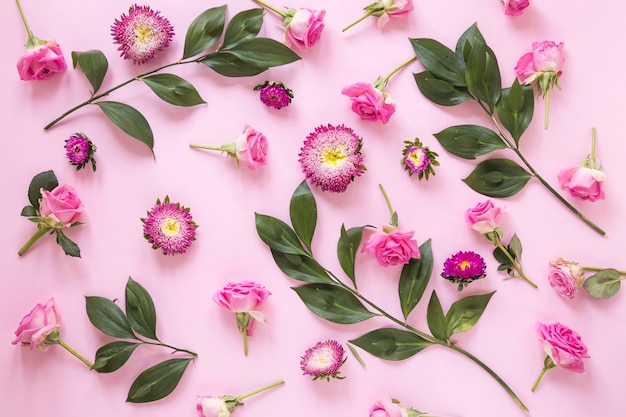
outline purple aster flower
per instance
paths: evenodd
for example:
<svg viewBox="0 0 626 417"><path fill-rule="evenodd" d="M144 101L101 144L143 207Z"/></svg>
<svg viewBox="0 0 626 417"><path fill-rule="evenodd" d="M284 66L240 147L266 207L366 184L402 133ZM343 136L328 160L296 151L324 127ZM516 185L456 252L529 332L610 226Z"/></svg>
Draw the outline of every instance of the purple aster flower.
<svg viewBox="0 0 626 417"><path fill-rule="evenodd" d="M351 129L342 125L335 127L329 124L328 126L318 126L306 139L299 155L301 164L306 177L313 184L321 187L322 191L343 192L354 178L361 175L366 169L363 163L363 157L361 153L362 141Z"/></svg>
<svg viewBox="0 0 626 417"><path fill-rule="evenodd" d="M337 379L343 379L344 377L339 376L339 369L343 364L347 358L344 358L344 350L341 344L334 340L328 340L324 342L319 342L314 346L306 350L305 354L301 359L300 366L304 375L308 375L313 376L313 380L322 379L329 381L331 377Z"/></svg>
<svg viewBox="0 0 626 417"><path fill-rule="evenodd" d="M460 291L471 282L475 280L484 278L486 275L486 264L483 258L475 252L469 251L468 252L460 251L445 261L443 273L440 275L444 278L454 283L458 283L458 291Z"/></svg>
<svg viewBox="0 0 626 417"><path fill-rule="evenodd" d="M96 147L87 136L80 132L74 134L67 139L65 143L66 156L69 160L70 164L75 165L77 171L85 167L90 161L92 166L93 171L96 171L96 162L93 156L97 148Z"/></svg>
<svg viewBox="0 0 626 417"><path fill-rule="evenodd" d="M170 44L174 34L174 30L168 19L158 14L161 12L152 10L149 6L138 6L136 4L130 7L128 15L122 14L119 20L117 18L111 28L111 33L115 43L120 45L118 49L124 59L132 59L135 64L140 64L148 62L156 57L157 52L165 50Z"/></svg>
<svg viewBox="0 0 626 417"><path fill-rule="evenodd" d="M289 105L294 97L292 90L288 89L282 82L272 81L266 81L262 84L254 87L254 91L260 91L260 99L266 106L275 108L276 109L280 109Z"/></svg>
<svg viewBox="0 0 626 417"><path fill-rule="evenodd" d="M140 219L144 225L143 230L144 236L148 242L152 244L152 249L160 249L164 255L172 255L185 253L187 249L195 239L196 229L199 226L192 220L192 216L189 214L190 209L180 205L180 203L171 203L167 195L163 202L157 199L156 204L148 213L148 217Z"/></svg>
<svg viewBox="0 0 626 417"><path fill-rule="evenodd" d="M436 161L437 153L431 151L428 147L424 146L417 137L413 142L409 141L404 142L406 145L402 153L403 155L402 163L406 171L408 171L409 175L417 174L420 180L424 178L428 180L429 175L436 175L433 166L437 166L441 165Z"/></svg>

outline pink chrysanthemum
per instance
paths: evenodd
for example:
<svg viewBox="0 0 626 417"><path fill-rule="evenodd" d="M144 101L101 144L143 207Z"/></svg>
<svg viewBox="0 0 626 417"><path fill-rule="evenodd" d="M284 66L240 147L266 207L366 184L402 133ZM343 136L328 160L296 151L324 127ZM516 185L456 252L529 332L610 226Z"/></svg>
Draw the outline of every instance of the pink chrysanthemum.
<svg viewBox="0 0 626 417"><path fill-rule="evenodd" d="M254 91L260 91L260 99L266 106L275 108L276 109L280 109L289 105L294 96L292 91L281 82L273 81L265 81L265 83L254 87Z"/></svg>
<svg viewBox="0 0 626 417"><path fill-rule="evenodd" d="M306 177L313 184L321 187L322 191L343 192L354 178L361 175L366 169L363 163L363 157L361 153L362 141L351 129L342 125L335 127L329 124L328 126L318 126L306 139L299 155L301 164Z"/></svg>
<svg viewBox="0 0 626 417"><path fill-rule="evenodd" d="M423 145L417 137L413 142L409 141L404 142L406 145L403 151L403 157L402 162L405 169L410 175L417 174L419 179L424 178L428 180L429 175L436 175L433 166L439 166L439 162L436 161L437 153L431 151L428 147Z"/></svg>
<svg viewBox="0 0 626 417"><path fill-rule="evenodd" d="M329 381L331 377L337 379L343 379L344 377L339 376L339 369L345 361L344 354L344 350L341 344L334 340L328 340L324 342L319 342L313 347L306 350L305 355L301 358L300 366L303 371L303 375L308 375L313 376L313 380L322 379Z"/></svg>
<svg viewBox="0 0 626 417"><path fill-rule="evenodd" d="M444 264L444 269L441 275L444 278L454 283L459 283L458 290L460 291L472 281L486 277L486 264L483 258L475 252L469 251L468 252L460 251L446 260Z"/></svg>
<svg viewBox="0 0 626 417"><path fill-rule="evenodd" d="M148 242L152 244L152 249L160 249L164 255L172 255L185 253L187 249L195 239L196 229L199 226L192 220L192 216L189 214L190 209L180 205L180 203L171 203L167 195L162 203L157 199L156 205L149 211L147 218L142 218L144 236Z"/></svg>
<svg viewBox="0 0 626 417"><path fill-rule="evenodd" d="M67 139L65 143L66 156L71 164L76 166L76 171L84 168L90 161L91 163L93 171L96 171L96 162L93 156L96 150L96 147L87 136L80 132L74 134Z"/></svg>
<svg viewBox="0 0 626 417"><path fill-rule="evenodd" d="M135 64L141 64L149 61L156 57L157 52L161 52L167 48L170 44L174 34L174 30L168 19L160 15L160 12L152 10L149 6L139 6L135 4L129 10L128 15L122 14L119 20L117 18L111 28L111 32L115 43L120 45L118 49L124 59L132 59Z"/></svg>

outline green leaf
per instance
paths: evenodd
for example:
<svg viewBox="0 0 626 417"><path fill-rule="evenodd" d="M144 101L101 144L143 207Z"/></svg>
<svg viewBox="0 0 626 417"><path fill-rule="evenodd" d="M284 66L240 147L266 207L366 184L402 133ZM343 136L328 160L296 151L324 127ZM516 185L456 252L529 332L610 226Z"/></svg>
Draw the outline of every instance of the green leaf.
<svg viewBox="0 0 626 417"><path fill-rule="evenodd" d="M256 37L260 30L263 23L263 8L257 8L255 9L245 10L237 14L232 18L231 18L226 30L224 37L224 41L220 49L225 49L230 48L246 40Z"/></svg>
<svg viewBox="0 0 626 417"><path fill-rule="evenodd" d="M304 249L295 231L284 222L280 220L270 216L255 213L255 219L257 232L262 241L266 243L271 249L288 254L293 254L308 255Z"/></svg>
<svg viewBox="0 0 626 417"><path fill-rule="evenodd" d="M252 38L241 42L229 49L228 52L243 61L261 67L266 68L279 66L291 63L302 58L293 51L293 50L282 43L269 38Z"/></svg>
<svg viewBox="0 0 626 417"><path fill-rule="evenodd" d="M294 230L298 237L303 243L311 254L312 252L311 245L316 226L317 218L317 208L315 199L308 186L305 179L298 186L291 197L290 204L290 219Z"/></svg>
<svg viewBox="0 0 626 417"><path fill-rule="evenodd" d="M94 363L91 369L92 369L100 373L108 373L116 371L126 363L136 348L142 344L140 343L120 341L115 341L99 348L96 353Z"/></svg>
<svg viewBox="0 0 626 417"><path fill-rule="evenodd" d="M247 62L230 53L229 51L218 51L218 52L210 54L200 61L201 62L219 74L228 77L244 77L257 75L267 70L268 68L264 66L260 66L254 63Z"/></svg>
<svg viewBox="0 0 626 417"><path fill-rule="evenodd" d="M435 40L427 38L421 38L413 39L409 39L418 58L422 63L426 69L430 71L435 77L450 82L453 86L462 87L467 86L465 76L465 64L452 50Z"/></svg>
<svg viewBox="0 0 626 417"><path fill-rule="evenodd" d="M482 194L490 197L499 198L509 197L521 191L532 176L515 162L507 159L490 159L482 162L463 181L475 191Z"/></svg>
<svg viewBox="0 0 626 417"><path fill-rule="evenodd" d="M515 259L519 261L521 260L522 252L522 245L520 240L516 234L514 233L509 243L508 248L509 252L514 258Z"/></svg>
<svg viewBox="0 0 626 417"><path fill-rule="evenodd" d="M334 284L314 283L292 288L311 311L317 315L331 322L343 324L351 324L361 322L377 315L367 310L363 305L352 293L345 289Z"/></svg>
<svg viewBox="0 0 626 417"><path fill-rule="evenodd" d="M58 186L58 182L54 172L55 171L49 170L40 173L34 176L31 181L28 190L28 197L29 201L34 208L38 211L39 209L39 201L41 198L41 189L51 191Z"/></svg>
<svg viewBox="0 0 626 417"><path fill-rule="evenodd" d="M191 24L188 29L186 34L183 55L182 59L186 59L198 54L214 45L219 39L222 33L224 27L225 21L226 5L209 9L200 14Z"/></svg>
<svg viewBox="0 0 626 417"><path fill-rule="evenodd" d="M25 206L22 210L20 214L22 216L26 217L30 217L37 216L37 210L32 206Z"/></svg>
<svg viewBox="0 0 626 417"><path fill-rule="evenodd" d="M141 79L157 96L166 102L174 105L183 106L192 106L206 103L200 96L194 86L179 76L172 74L155 74Z"/></svg>
<svg viewBox="0 0 626 417"><path fill-rule="evenodd" d="M78 65L90 83L93 89L92 96L99 90L101 86L108 69L108 61L105 55L99 50L90 50L82 52L74 51L71 54L74 69Z"/></svg>
<svg viewBox="0 0 626 417"><path fill-rule="evenodd" d="M432 343L421 337L411 332L392 328L382 328L370 332L354 340L349 340L349 342L361 348L371 354L379 358L387 360L398 361L406 359L418 353L424 349L432 345Z"/></svg>
<svg viewBox="0 0 626 417"><path fill-rule="evenodd" d="M431 247L431 240L429 239L419 247L420 255L419 259L412 258L409 262L403 266L398 285L398 290L401 308L405 320L421 299L432 274L433 264L433 257Z"/></svg>
<svg viewBox="0 0 626 417"><path fill-rule="evenodd" d="M458 125L449 127L434 135L441 145L449 152L459 157L466 159L474 159L478 156L480 156L496 150L507 148L506 144L497 133L485 127L477 125Z"/></svg>
<svg viewBox="0 0 626 417"><path fill-rule="evenodd" d="M61 229L54 229L56 236L56 241L62 248L66 255L74 257L80 257L80 250L77 244L70 239L65 235Z"/></svg>
<svg viewBox="0 0 626 417"><path fill-rule="evenodd" d="M504 271L506 270L509 275L513 275L513 266L511 262L502 250L498 247L496 247L493 252L494 258L500 263L497 269L499 271Z"/></svg>
<svg viewBox="0 0 626 417"><path fill-rule="evenodd" d="M331 279L325 269L314 259L305 255L289 254L270 249L275 262L282 272L294 279L305 282L314 283L330 283Z"/></svg>
<svg viewBox="0 0 626 417"><path fill-rule="evenodd" d="M112 301L103 297L95 296L86 296L86 308L88 317L90 321L97 329L110 336L121 338L138 340L132 331L129 323L123 311Z"/></svg>
<svg viewBox="0 0 626 417"><path fill-rule="evenodd" d="M590 276L584 281L583 287L593 298L609 298L616 294L619 290L621 285L620 274L616 269L609 268L600 271L595 274Z"/></svg>
<svg viewBox="0 0 626 417"><path fill-rule="evenodd" d="M156 333L156 313L153 301L150 295L146 289L138 283L129 277L125 291L125 305L126 313L130 326L139 334L153 340L158 340Z"/></svg>
<svg viewBox="0 0 626 417"><path fill-rule="evenodd" d="M474 97L488 105L491 114L493 114L496 104L500 98L502 90L500 73L496 57L491 49L485 45L477 43L472 48L467 60L466 65L465 77L469 91Z"/></svg>
<svg viewBox="0 0 626 417"><path fill-rule="evenodd" d="M127 402L138 403L142 403L154 401L161 399L169 395L175 389L192 359L190 358L178 358L167 360L145 370L137 377L131 386L128 393Z"/></svg>
<svg viewBox="0 0 626 417"><path fill-rule="evenodd" d="M447 333L447 328L446 319L441 304L435 291L433 291L430 298L427 310L427 322L432 335L436 338L445 341L451 336Z"/></svg>
<svg viewBox="0 0 626 417"><path fill-rule="evenodd" d="M485 40L478 28L476 23L474 23L461 35L457 42L455 50L456 55L465 62L467 59L474 45L486 46Z"/></svg>
<svg viewBox="0 0 626 417"><path fill-rule="evenodd" d="M486 308L489 301L495 292L496 291L486 294L469 296L461 299L453 303L445 317L447 325L447 332L448 338L453 334L467 331L473 327L479 319Z"/></svg>
<svg viewBox="0 0 626 417"><path fill-rule="evenodd" d="M104 101L93 103L99 106L108 118L117 126L127 134L137 139L149 147L153 153L154 140L152 131L147 121L143 115L131 106L118 102Z"/></svg>
<svg viewBox="0 0 626 417"><path fill-rule="evenodd" d="M338 260L344 272L350 279L356 288L355 263L356 255L362 239L363 230L365 226L349 228L347 231L342 223L339 240L337 246L337 252Z"/></svg>
<svg viewBox="0 0 626 417"><path fill-rule="evenodd" d="M419 90L422 94L431 101L442 106L454 106L463 102L470 98L471 98L465 87L457 87L447 81L437 78L429 71L425 71L413 75Z"/></svg>
<svg viewBox="0 0 626 417"><path fill-rule="evenodd" d="M527 128L532 120L534 111L534 98L532 86L528 85L521 86L516 76L513 84L510 88L502 90L502 96L496 107L498 117L503 125L509 132L513 138L517 146L519 146L519 139Z"/></svg>

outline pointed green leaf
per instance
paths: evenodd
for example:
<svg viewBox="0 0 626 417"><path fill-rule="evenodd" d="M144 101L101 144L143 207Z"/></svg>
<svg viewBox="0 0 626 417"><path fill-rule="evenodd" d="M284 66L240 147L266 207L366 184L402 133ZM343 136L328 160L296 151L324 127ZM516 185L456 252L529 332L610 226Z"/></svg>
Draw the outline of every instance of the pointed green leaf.
<svg viewBox="0 0 626 417"><path fill-rule="evenodd" d="M457 87L448 81L437 78L429 71L424 71L413 75L419 90L426 98L435 103L444 106L454 106L463 102L471 98L465 87Z"/></svg>
<svg viewBox="0 0 626 417"><path fill-rule="evenodd" d="M515 162L507 159L490 159L482 162L463 181L475 191L479 193L490 197L499 198L509 197L521 191L532 176Z"/></svg>
<svg viewBox="0 0 626 417"><path fill-rule="evenodd" d="M432 335L439 340L446 341L450 336L447 331L446 319L441 304L435 291L433 291L430 298L427 310L427 322Z"/></svg>
<svg viewBox="0 0 626 417"><path fill-rule="evenodd" d="M620 273L614 269L610 268L599 271L595 274L590 276L584 281L583 287L593 298L609 298L616 294L619 290L621 285Z"/></svg>
<svg viewBox="0 0 626 417"><path fill-rule="evenodd" d="M508 89L503 89L501 98L496 107L498 117L503 125L509 132L518 147L520 138L527 128L532 120L534 111L534 99L533 88L529 85L520 85L516 76L513 85Z"/></svg>
<svg viewBox="0 0 626 417"><path fill-rule="evenodd" d="M459 125L449 127L434 135L441 145L449 152L459 157L466 159L474 159L478 156L486 154L495 150L508 148L505 142L493 131L485 127L477 125Z"/></svg>
<svg viewBox="0 0 626 417"><path fill-rule="evenodd" d="M496 57L492 50L487 46L476 43L472 48L467 60L466 65L465 77L469 91L475 98L488 105L491 114L493 114L496 104L500 98L502 90L500 73Z"/></svg>
<svg viewBox="0 0 626 417"><path fill-rule="evenodd" d="M226 5L213 8L207 10L202 13L192 22L187 31L185 39L184 50L182 59L186 59L200 53L214 45L219 39L222 33L225 22Z"/></svg>
<svg viewBox="0 0 626 417"><path fill-rule="evenodd" d="M516 260L521 261L522 251L522 245L520 240L516 234L514 233L509 243L508 248L509 252Z"/></svg>
<svg viewBox="0 0 626 417"><path fill-rule="evenodd" d="M301 59L293 50L282 43L269 38L252 38L241 42L229 49L228 52L243 61L259 67L269 68L288 64Z"/></svg>
<svg viewBox="0 0 626 417"><path fill-rule="evenodd" d="M361 322L377 315L367 310L359 300L352 293L345 289L334 284L315 283L292 288L311 311L317 315L331 322L343 324L351 324Z"/></svg>
<svg viewBox="0 0 626 417"><path fill-rule="evenodd" d="M500 263L497 269L499 271L504 271L506 270L509 275L513 276L513 266L511 262L502 250L497 246L493 251L493 255L496 260Z"/></svg>
<svg viewBox="0 0 626 417"><path fill-rule="evenodd" d="M461 299L453 303L445 317L447 325L447 335L450 336L455 333L465 332L472 328L480 318L486 308L489 301L495 292L496 291L486 294L469 296Z"/></svg>
<svg viewBox="0 0 626 417"><path fill-rule="evenodd" d="M22 210L20 214L22 216L26 217L30 217L37 216L37 212L35 208L32 206L25 206Z"/></svg>
<svg viewBox="0 0 626 417"><path fill-rule="evenodd" d="M74 51L71 53L74 69L78 65L92 86L93 89L92 96L99 90L101 86L108 69L108 61L105 55L99 50L90 50L82 52Z"/></svg>
<svg viewBox="0 0 626 417"><path fill-rule="evenodd" d="M299 254L308 256L294 230L282 221L270 216L255 213L255 219L257 232L262 241L266 243L271 249L288 254Z"/></svg>
<svg viewBox="0 0 626 417"><path fill-rule="evenodd" d="M317 222L317 208L315 199L308 186L305 179L298 186L291 197L290 204L290 219L294 230L298 237L303 243L310 253L312 253L311 245Z"/></svg>
<svg viewBox="0 0 626 417"><path fill-rule="evenodd" d="M140 343L120 341L115 341L99 348L96 353L94 363L92 369L100 373L108 373L116 371L126 363L136 348L142 344Z"/></svg>
<svg viewBox="0 0 626 417"><path fill-rule="evenodd" d="M471 50L474 45L478 44L482 46L486 46L485 40L478 28L476 23L474 23L461 35L457 42L455 50L456 55L465 62L470 54Z"/></svg>
<svg viewBox="0 0 626 417"><path fill-rule="evenodd" d="M175 389L182 377L187 367L192 360L191 358L178 358L167 360L143 371L135 380L131 386L128 393L127 402L138 403L143 403L155 401L163 398L169 395Z"/></svg>
<svg viewBox="0 0 626 417"><path fill-rule="evenodd" d="M354 340L349 340L349 342L361 348L371 354L382 359L394 361L398 361L406 359L418 353L424 349L432 345L432 343L421 337L411 332L393 328L382 328L370 332Z"/></svg>
<svg viewBox="0 0 626 417"><path fill-rule="evenodd" d="M39 209L39 201L41 198L41 189L51 191L58 186L58 182L54 172L55 171L49 170L40 173L34 176L31 181L28 190L28 197L29 201L34 208L38 211Z"/></svg>
<svg viewBox="0 0 626 417"><path fill-rule="evenodd" d="M246 40L256 37L260 30L263 23L263 8L257 8L255 9L245 10L237 14L231 18L226 30L224 37L224 41L220 49L225 49L230 48Z"/></svg>
<svg viewBox="0 0 626 417"><path fill-rule="evenodd" d="M200 61L201 62L219 74L228 77L244 77L257 75L267 70L269 67L257 65L255 62L247 62L230 53L229 51L218 51L218 52L210 54Z"/></svg>
<svg viewBox="0 0 626 417"><path fill-rule="evenodd" d="M125 291L125 305L126 313L130 326L139 334L153 340L158 340L156 333L156 313L153 301L150 295L146 289L138 283L129 277Z"/></svg>
<svg viewBox="0 0 626 417"><path fill-rule="evenodd" d="M282 272L294 279L305 282L314 283L323 283L321 282L330 283L331 279L325 269L314 259L309 256L285 253L270 249L275 262Z"/></svg>
<svg viewBox="0 0 626 417"><path fill-rule="evenodd" d="M419 247L420 255L419 259L412 258L408 263L404 265L400 277L398 287L399 296L402 313L405 320L421 299L432 274L433 264L433 257L431 247L431 240L429 239Z"/></svg>
<svg viewBox="0 0 626 417"><path fill-rule="evenodd" d="M355 260L362 238L363 230L365 226L349 228L347 231L342 223L340 234L340 237L338 241L337 250L338 260L344 272L350 279L356 288L355 265Z"/></svg>
<svg viewBox="0 0 626 417"><path fill-rule="evenodd" d="M153 134L148 122L142 114L132 107L123 103L108 101L93 103L99 106L108 118L117 126L127 134L137 139L148 146L151 151L153 151L154 141Z"/></svg>
<svg viewBox="0 0 626 417"><path fill-rule="evenodd" d="M466 87L465 70L465 64L452 50L435 40L427 38L421 38L413 39L409 39L418 58L422 63L426 69L430 71L435 77L450 82L453 86L462 87Z"/></svg>
<svg viewBox="0 0 626 417"><path fill-rule="evenodd" d="M54 229L56 236L56 241L62 248L66 255L81 258L80 251L78 245L66 236L61 229Z"/></svg>
<svg viewBox="0 0 626 417"><path fill-rule="evenodd" d="M89 320L97 329L110 336L121 338L138 340L132 331L129 323L123 311L111 300L97 296L86 296L86 309Z"/></svg>
<svg viewBox="0 0 626 417"><path fill-rule="evenodd" d="M141 79L158 97L170 104L181 106L192 106L206 103L200 96L194 86L179 76L172 74L155 74Z"/></svg>

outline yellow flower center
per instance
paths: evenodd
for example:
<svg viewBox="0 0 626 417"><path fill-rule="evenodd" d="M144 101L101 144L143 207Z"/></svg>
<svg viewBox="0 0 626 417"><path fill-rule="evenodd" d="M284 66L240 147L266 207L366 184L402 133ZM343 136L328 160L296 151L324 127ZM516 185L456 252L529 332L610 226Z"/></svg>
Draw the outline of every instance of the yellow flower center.
<svg viewBox="0 0 626 417"><path fill-rule="evenodd" d="M135 29L136 37L137 35L137 40L142 43L145 43L154 37L154 33L148 25L145 25L141 24L143 25L138 25Z"/></svg>
<svg viewBox="0 0 626 417"><path fill-rule="evenodd" d="M463 271L471 267L471 263L468 261L463 261L459 263L459 268Z"/></svg>
<svg viewBox="0 0 626 417"><path fill-rule="evenodd" d="M175 219L168 218L162 223L161 227L161 231L167 236L175 236L179 233L180 229L180 225L178 221Z"/></svg>
<svg viewBox="0 0 626 417"><path fill-rule="evenodd" d="M335 167L343 163L348 156L342 147L338 146L337 148L329 148L325 150L322 156L323 163Z"/></svg>
<svg viewBox="0 0 626 417"><path fill-rule="evenodd" d="M416 166L420 166L423 160L423 152L419 151L415 152L412 152L412 153L408 155L408 159Z"/></svg>

